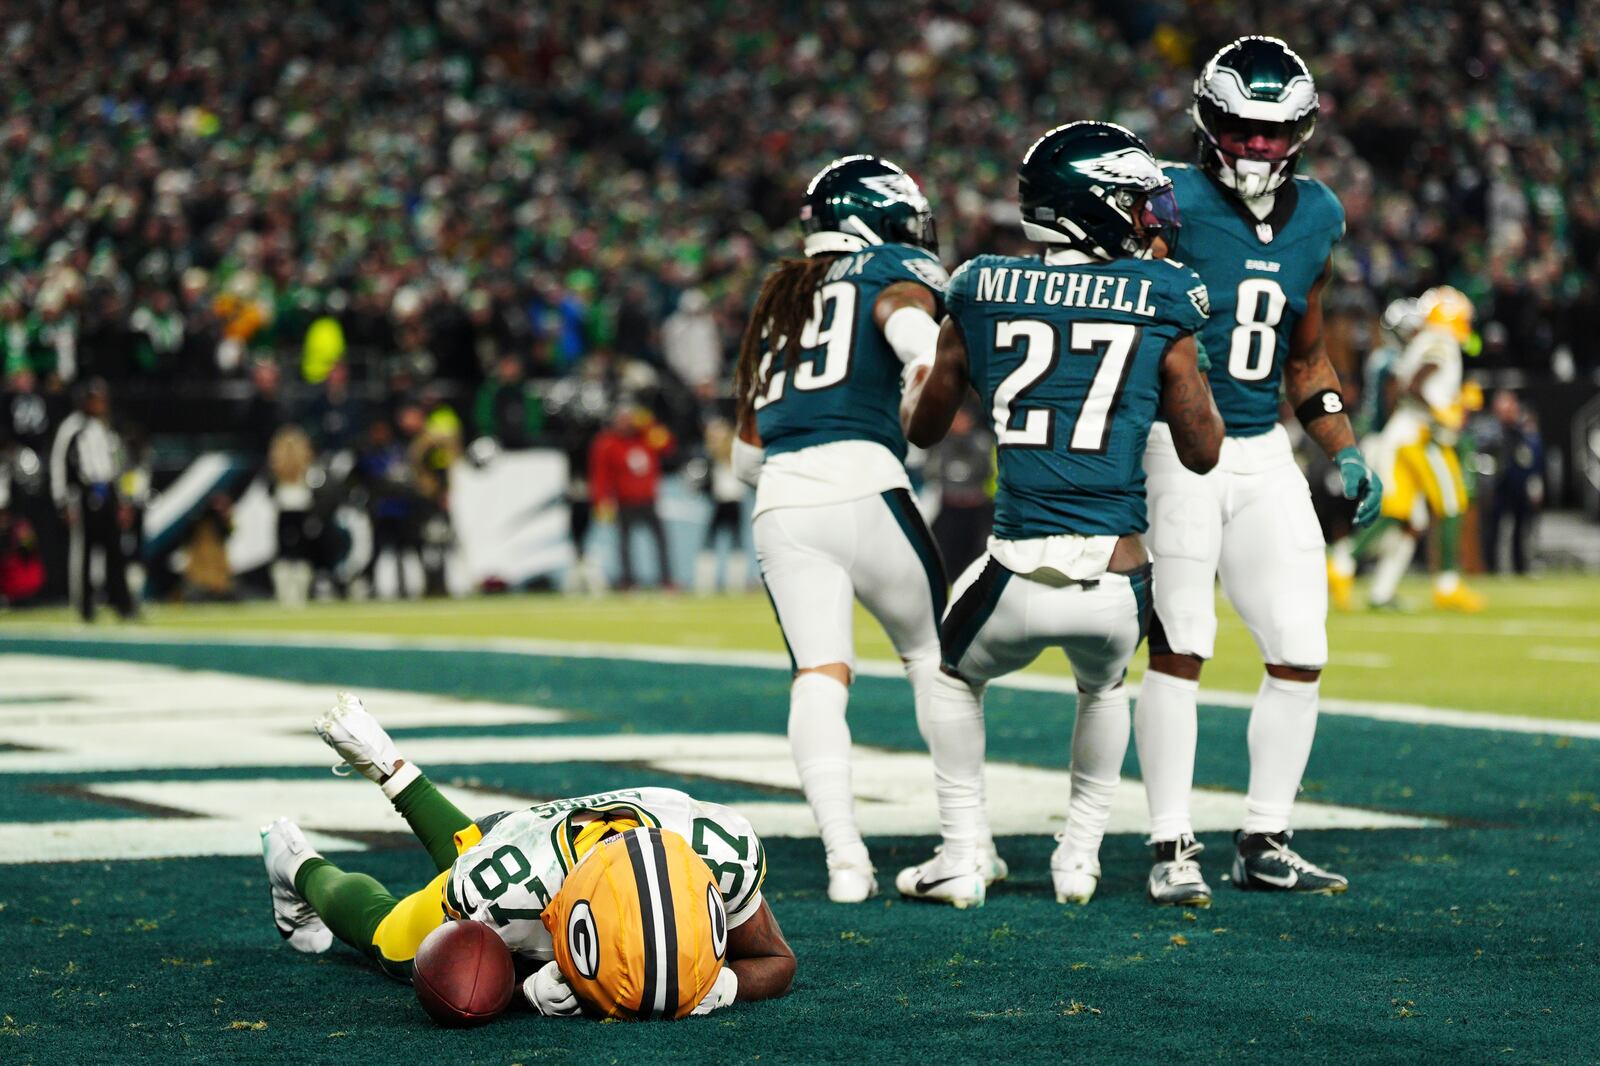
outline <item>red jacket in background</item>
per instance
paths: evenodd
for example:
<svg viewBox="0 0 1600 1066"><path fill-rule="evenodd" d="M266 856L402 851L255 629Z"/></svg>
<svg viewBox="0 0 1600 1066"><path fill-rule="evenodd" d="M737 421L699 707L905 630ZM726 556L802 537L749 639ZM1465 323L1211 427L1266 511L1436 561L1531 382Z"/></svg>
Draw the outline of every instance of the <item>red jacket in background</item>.
<svg viewBox="0 0 1600 1066"><path fill-rule="evenodd" d="M671 433L660 425L651 425L635 434L623 434L609 428L601 432L593 440L589 454L589 485L591 502L597 504L614 500L621 506L651 504L656 500L661 473L661 457L672 449L674 442Z"/></svg>

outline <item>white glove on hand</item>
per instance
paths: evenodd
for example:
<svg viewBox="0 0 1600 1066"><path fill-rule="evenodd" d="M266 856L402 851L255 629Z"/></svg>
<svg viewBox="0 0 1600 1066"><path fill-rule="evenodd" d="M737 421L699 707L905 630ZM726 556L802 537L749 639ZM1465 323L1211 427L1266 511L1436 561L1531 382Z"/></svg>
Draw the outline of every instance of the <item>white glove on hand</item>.
<svg viewBox="0 0 1600 1066"><path fill-rule="evenodd" d="M547 1017L565 1017L579 1014L581 1009L575 993L553 959L525 980L522 987L524 995L536 1011Z"/></svg>
<svg viewBox="0 0 1600 1066"><path fill-rule="evenodd" d="M738 987L737 975L725 965L718 975L711 989L691 1013L691 1017L708 1014L714 1010L732 1004L736 999Z"/></svg>

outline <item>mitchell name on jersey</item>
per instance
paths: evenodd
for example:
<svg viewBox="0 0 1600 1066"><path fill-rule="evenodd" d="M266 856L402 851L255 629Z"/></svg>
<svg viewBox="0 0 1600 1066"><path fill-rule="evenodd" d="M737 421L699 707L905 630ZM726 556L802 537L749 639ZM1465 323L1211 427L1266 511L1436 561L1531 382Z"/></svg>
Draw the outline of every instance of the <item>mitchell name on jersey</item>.
<svg viewBox="0 0 1600 1066"><path fill-rule="evenodd" d="M1151 301L1154 283L1150 278L1117 277L1062 268L979 266L971 283L973 300L981 302L1037 305L1114 311L1151 318L1159 316L1158 308Z"/></svg>

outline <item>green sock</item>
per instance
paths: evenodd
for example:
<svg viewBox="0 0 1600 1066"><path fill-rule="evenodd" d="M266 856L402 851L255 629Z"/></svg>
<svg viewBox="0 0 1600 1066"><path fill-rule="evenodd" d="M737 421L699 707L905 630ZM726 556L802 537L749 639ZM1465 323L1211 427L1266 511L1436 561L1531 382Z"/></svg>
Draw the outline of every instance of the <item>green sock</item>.
<svg viewBox="0 0 1600 1066"><path fill-rule="evenodd" d="M370 957L377 957L373 941L377 927L398 902L380 882L365 874L345 872L319 855L304 862L295 876L295 889L306 899L328 927L340 940Z"/></svg>
<svg viewBox="0 0 1600 1066"><path fill-rule="evenodd" d="M1376 521L1364 529L1357 531L1354 535L1351 551L1354 558L1359 559L1365 558L1369 550L1387 530L1401 525L1398 520L1387 516L1380 516Z"/></svg>
<svg viewBox="0 0 1600 1066"><path fill-rule="evenodd" d="M473 824L472 819L463 813L424 776L420 776L397 795L393 802L395 808L405 819L432 859L438 872L448 869L458 857L453 835Z"/></svg>
<svg viewBox="0 0 1600 1066"><path fill-rule="evenodd" d="M1461 539L1462 515L1443 517L1439 526L1440 571L1455 571L1459 569L1459 562Z"/></svg>

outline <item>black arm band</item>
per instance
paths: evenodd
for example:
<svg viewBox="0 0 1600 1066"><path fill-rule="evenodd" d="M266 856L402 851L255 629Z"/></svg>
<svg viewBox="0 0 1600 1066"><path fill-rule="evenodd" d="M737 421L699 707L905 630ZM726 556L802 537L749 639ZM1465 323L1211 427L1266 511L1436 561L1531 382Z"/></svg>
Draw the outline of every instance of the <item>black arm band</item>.
<svg viewBox="0 0 1600 1066"><path fill-rule="evenodd" d="M1295 410L1296 416L1302 425L1309 425L1312 421L1326 416L1345 413L1346 409L1340 393L1332 388L1319 391L1301 403Z"/></svg>

